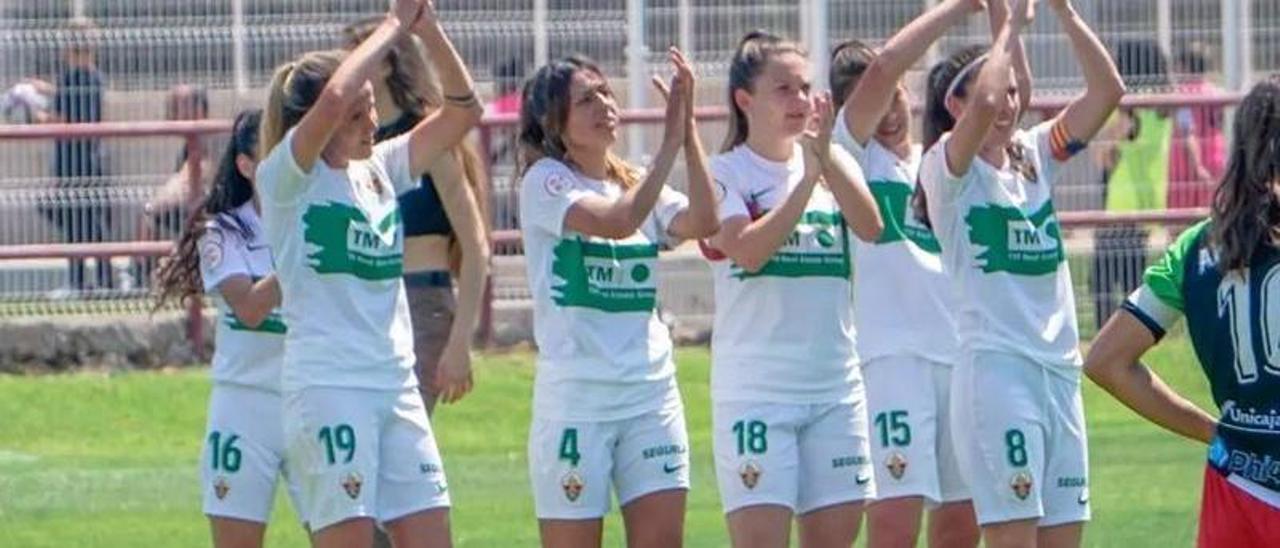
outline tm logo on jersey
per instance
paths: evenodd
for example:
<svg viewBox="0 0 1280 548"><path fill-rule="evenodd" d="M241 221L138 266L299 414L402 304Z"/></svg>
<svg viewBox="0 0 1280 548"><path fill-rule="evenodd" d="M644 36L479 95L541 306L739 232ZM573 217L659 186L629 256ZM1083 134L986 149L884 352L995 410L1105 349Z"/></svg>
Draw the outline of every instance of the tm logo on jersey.
<svg viewBox="0 0 1280 548"><path fill-rule="evenodd" d="M877 244L887 244L902 241L910 241L926 252L936 255L940 254L941 246L932 231L917 222L913 213L909 209L910 200L914 190L910 185L889 181L869 181L868 186L873 195L884 223L884 229Z"/></svg>
<svg viewBox="0 0 1280 548"><path fill-rule="evenodd" d="M330 202L324 205L311 205L303 216L305 241L317 247L316 251L308 255L309 264L318 274L349 274L364 280L387 280L400 277L403 271L402 254L396 241L400 215L398 208L394 208L380 220L372 225L360 209L343 203Z"/></svg>
<svg viewBox="0 0 1280 548"><path fill-rule="evenodd" d="M839 212L809 211L804 214L791 234L781 247L759 271L751 273L734 264L732 276L739 279L767 276L782 277L827 277L848 278L851 271L850 249L845 222Z"/></svg>
<svg viewBox="0 0 1280 548"><path fill-rule="evenodd" d="M1065 257L1061 240L1060 228L1051 202L1046 201L1040 209L1028 216L1016 208L992 204L972 208L966 216L965 221L969 229L969 239L972 244L986 248L977 258L984 273L1005 272L1013 274L1033 276L1054 273Z"/></svg>
<svg viewBox="0 0 1280 548"><path fill-rule="evenodd" d="M658 245L650 243L631 244L608 241L587 241L579 237L562 240L555 246L552 273L564 282L552 286L553 300L558 306L587 308L610 312L639 312L653 310L657 292L655 272L658 254Z"/></svg>

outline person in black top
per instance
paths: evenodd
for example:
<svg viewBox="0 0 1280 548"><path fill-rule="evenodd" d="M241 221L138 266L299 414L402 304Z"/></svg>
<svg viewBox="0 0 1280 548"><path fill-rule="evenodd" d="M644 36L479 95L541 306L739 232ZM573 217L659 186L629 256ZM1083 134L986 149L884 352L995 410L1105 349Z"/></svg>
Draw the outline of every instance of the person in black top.
<svg viewBox="0 0 1280 548"><path fill-rule="evenodd" d="M111 228L111 211L109 194L106 188L107 161L99 138L85 139L60 139L55 142L53 171L57 181L55 190L41 209L44 214L62 233L64 241L70 243L102 242L108 239ZM36 114L36 121L43 123L95 123L103 121L104 78L96 63L95 41L96 28L89 20L77 19L68 24L67 43L63 51L64 68L57 78L56 89L50 110ZM97 289L109 289L114 286L110 257L95 257ZM86 290L84 258L71 258L69 266L70 285L76 290Z"/></svg>
<svg viewBox="0 0 1280 548"><path fill-rule="evenodd" d="M470 348L481 308L489 258L486 216L486 179L479 156L473 144L465 141L430 166L419 187L398 197L404 228L404 281L412 320L419 387L428 413L432 412L437 399L447 404L461 399L471 388ZM413 128L421 120L431 116L451 99L443 95L420 44L413 36L404 36L394 44L374 85L375 106L380 126L375 137L377 141L393 138ZM369 19L348 25L343 34L349 49L357 46L376 29L377 20ZM456 298L453 278L457 279Z"/></svg>

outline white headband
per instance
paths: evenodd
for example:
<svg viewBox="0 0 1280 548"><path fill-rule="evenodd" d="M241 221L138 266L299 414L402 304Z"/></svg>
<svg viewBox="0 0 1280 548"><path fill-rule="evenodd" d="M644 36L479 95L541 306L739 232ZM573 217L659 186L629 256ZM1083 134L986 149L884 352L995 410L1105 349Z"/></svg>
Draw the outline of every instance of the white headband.
<svg viewBox="0 0 1280 548"><path fill-rule="evenodd" d="M961 84L968 75L988 59L990 53L986 53L976 58L962 68L947 89L944 99L949 99L955 94Z"/></svg>

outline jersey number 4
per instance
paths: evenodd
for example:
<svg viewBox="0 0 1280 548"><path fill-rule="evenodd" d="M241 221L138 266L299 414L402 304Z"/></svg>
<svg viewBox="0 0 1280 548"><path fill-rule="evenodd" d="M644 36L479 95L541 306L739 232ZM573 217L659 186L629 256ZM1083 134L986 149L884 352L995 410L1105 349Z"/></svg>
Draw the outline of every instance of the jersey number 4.
<svg viewBox="0 0 1280 548"><path fill-rule="evenodd" d="M1259 361L1255 353L1253 319L1258 318L1265 359L1262 366L1268 374L1280 376L1280 325L1270 325L1274 321L1280 322L1280 264L1269 270L1262 279L1258 293L1260 302L1255 312L1251 301L1253 294L1249 286L1250 270L1228 274L1218 287L1218 314L1220 318L1226 316L1229 322L1231 340L1234 351L1234 367L1239 383L1246 384L1257 382L1259 375Z"/></svg>

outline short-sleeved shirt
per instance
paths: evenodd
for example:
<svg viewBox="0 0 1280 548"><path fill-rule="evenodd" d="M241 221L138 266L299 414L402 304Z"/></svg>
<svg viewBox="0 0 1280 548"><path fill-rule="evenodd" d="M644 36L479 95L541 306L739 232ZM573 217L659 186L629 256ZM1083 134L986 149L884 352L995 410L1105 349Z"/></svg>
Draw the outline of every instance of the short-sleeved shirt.
<svg viewBox="0 0 1280 548"><path fill-rule="evenodd" d="M403 286L403 230L396 195L417 185L410 171L408 136L377 143L370 159L350 161L346 168L333 168L318 158L309 173L297 165L292 150L295 130L290 130L261 162L256 173L265 231L276 260L276 267L282 293L284 317L288 327L282 387L286 392L316 386L394 390L418 385L412 368L415 361L408 305Z"/></svg>
<svg viewBox="0 0 1280 548"><path fill-rule="evenodd" d="M215 350L212 362L212 377L215 382L258 388L275 392L279 391L285 336L287 329L279 309L274 310L255 328L241 322L217 288L221 283L234 276L244 276L255 282L268 276L274 271L271 251L266 241L259 217L250 201L235 209L218 215L206 222L205 232L198 242L200 269L204 291L213 298L218 314L215 332Z"/></svg>
<svg viewBox="0 0 1280 548"><path fill-rule="evenodd" d="M852 236L832 194L822 185L816 186L799 221L786 241L760 269L750 272L723 255L711 254L716 306L712 344L712 397L717 400L807 404L853 401L859 376L852 308ZM710 169L715 181L721 221L736 217L758 218L785 202L804 177L803 153L797 144L789 162L775 162L759 156L744 144L710 159ZM832 154L848 154L837 148Z"/></svg>
<svg viewBox="0 0 1280 548"><path fill-rule="evenodd" d="M591 179L555 159L545 158L532 165L521 179L520 214L528 280L534 303L534 332L538 350L534 394L534 414L544 420L600 421L618 420L677 405L671 335L656 313L659 245L669 242L668 232L673 219L689 205L686 196L664 187L654 208L637 231L625 239L611 239L588 235L566 228L564 219L575 202L590 196L619 199L625 191L616 183Z"/></svg>
<svg viewBox="0 0 1280 548"><path fill-rule="evenodd" d="M841 111L833 137L835 142L849 151L861 167L884 224L880 238L874 243L859 245L854 256L855 274L854 293L855 321L858 332L858 355L866 363L881 357L910 355L945 364L954 363L959 357L959 344L952 312L958 304L955 288L943 273L940 246L932 231L917 219L911 207L912 196L917 190L917 176L921 152L915 148L909 157L902 158L872 138L865 145L858 143L843 121L845 112Z"/></svg>
<svg viewBox="0 0 1280 548"><path fill-rule="evenodd" d="M1010 166L995 167L976 156L966 174L951 174L945 152L952 134L946 134L923 157L919 176L928 200L929 218L941 245L945 273L957 284L961 304L956 319L962 346L968 350L1000 352L1023 356L1045 365L1078 368L1081 363L1074 297L1060 228L1052 199L1052 184L1060 166L1068 157L1054 157L1053 120L1026 130L1019 130L1013 138L1037 176L1032 181Z"/></svg>
<svg viewBox="0 0 1280 548"><path fill-rule="evenodd" d="M98 68L70 67L59 75L52 107L67 123L100 123L103 118L104 79ZM55 142L54 169L56 177L94 177L104 175L104 167L98 138L84 139L60 139Z"/></svg>
<svg viewBox="0 0 1280 548"><path fill-rule="evenodd" d="M1213 398L1220 411L1216 439L1209 450L1209 462L1218 469L1240 477L1271 491L1271 500L1280 500L1280 309L1280 250L1268 245L1260 246L1247 269L1223 273L1209 237L1212 225L1205 220L1182 233L1161 258L1146 270L1143 285L1122 305L1159 339L1184 317L1197 359L1209 382Z"/></svg>

